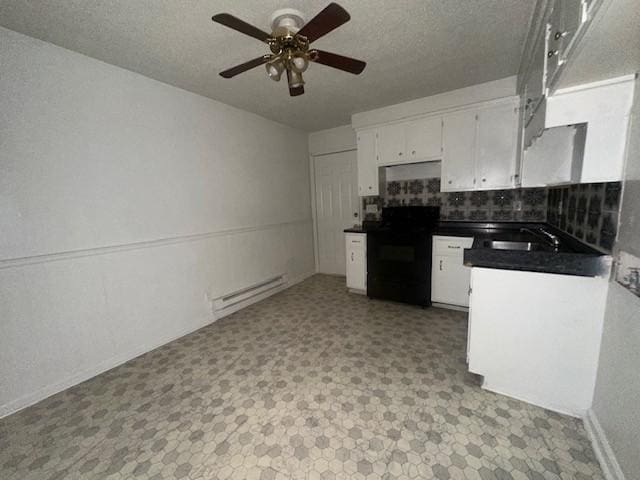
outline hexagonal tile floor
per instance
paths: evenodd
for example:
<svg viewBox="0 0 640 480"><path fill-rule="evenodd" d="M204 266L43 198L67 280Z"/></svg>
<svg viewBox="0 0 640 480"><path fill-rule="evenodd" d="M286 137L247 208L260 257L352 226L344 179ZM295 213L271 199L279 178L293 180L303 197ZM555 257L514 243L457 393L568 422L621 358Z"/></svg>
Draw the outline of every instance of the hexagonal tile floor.
<svg viewBox="0 0 640 480"><path fill-rule="evenodd" d="M394 479L598 479L603 478L581 421L482 390L465 366L466 314L370 300L346 292L343 278L317 275L296 286L0 421L0 479L167 479L179 478L298 479Z"/></svg>

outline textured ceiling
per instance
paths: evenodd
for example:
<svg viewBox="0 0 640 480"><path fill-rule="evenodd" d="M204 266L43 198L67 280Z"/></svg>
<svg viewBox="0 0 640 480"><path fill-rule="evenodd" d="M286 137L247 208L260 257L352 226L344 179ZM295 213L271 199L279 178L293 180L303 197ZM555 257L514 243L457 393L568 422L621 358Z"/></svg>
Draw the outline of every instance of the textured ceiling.
<svg viewBox="0 0 640 480"><path fill-rule="evenodd" d="M291 7L302 11L310 18L327 5L329 1L275 0L107 0L0 0L0 25L182 88L302 129L311 131L350 123L350 114L513 75L517 72L522 47L535 2L531 0L338 0L351 14L351 21L313 44L318 48L365 60L369 64L362 75L355 76L314 63L305 75L306 93L302 97L289 98L285 82L271 82L260 67L229 80L217 76L219 71L266 53L267 45L211 22L211 14L227 12L268 31L270 14L278 8Z"/></svg>
<svg viewBox="0 0 640 480"><path fill-rule="evenodd" d="M559 87L566 87L640 72L640 0L607 0L603 5L597 15L593 25L586 34L580 52L561 78Z"/></svg>

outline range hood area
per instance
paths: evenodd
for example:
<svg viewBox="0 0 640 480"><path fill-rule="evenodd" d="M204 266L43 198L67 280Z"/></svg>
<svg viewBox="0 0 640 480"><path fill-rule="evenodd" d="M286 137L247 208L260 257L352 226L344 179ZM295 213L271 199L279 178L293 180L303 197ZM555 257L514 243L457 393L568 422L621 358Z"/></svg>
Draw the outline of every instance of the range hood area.
<svg viewBox="0 0 640 480"><path fill-rule="evenodd" d="M531 144L524 152L522 162L522 187L541 187L551 185L557 185L573 183L579 183L583 165L585 142L587 134L587 122L575 125L560 126L545 129L539 137L534 137Z"/></svg>
<svg viewBox="0 0 640 480"><path fill-rule="evenodd" d="M633 102L635 77L631 75L560 90L543 101L525 127L522 161L522 187L559 185L570 183L589 183L621 180L623 171L630 111Z"/></svg>

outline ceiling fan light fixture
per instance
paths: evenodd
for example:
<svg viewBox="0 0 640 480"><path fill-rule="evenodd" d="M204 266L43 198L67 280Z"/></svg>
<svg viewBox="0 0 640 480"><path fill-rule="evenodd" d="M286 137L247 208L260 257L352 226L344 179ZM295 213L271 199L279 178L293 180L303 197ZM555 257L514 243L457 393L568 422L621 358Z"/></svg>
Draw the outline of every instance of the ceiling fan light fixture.
<svg viewBox="0 0 640 480"><path fill-rule="evenodd" d="M306 23L304 17L298 10L287 9L279 10L272 15L271 33L266 32L228 13L221 13L213 16L212 21L258 40L268 45L271 52L220 72L220 76L228 79L261 65L265 65L267 74L273 81L280 81L282 74L286 72L290 96L295 97L305 93L302 75L309 67L310 62L318 63L339 70L357 75L363 71L366 65L363 61L333 53L309 48L311 43L318 40L350 20L350 16L344 8L333 1Z"/></svg>
<svg viewBox="0 0 640 480"><path fill-rule="evenodd" d="M305 55L302 52L297 54L293 55L289 63L292 70L298 73L303 73L308 68L309 62Z"/></svg>
<svg viewBox="0 0 640 480"><path fill-rule="evenodd" d="M293 70L288 70L288 74L287 76L289 87L294 89L303 86L305 82L304 81L301 73Z"/></svg>
<svg viewBox="0 0 640 480"><path fill-rule="evenodd" d="M275 81L279 81L284 70L284 66L281 60L278 59L273 61L267 62L265 66L266 68L267 74L271 79Z"/></svg>

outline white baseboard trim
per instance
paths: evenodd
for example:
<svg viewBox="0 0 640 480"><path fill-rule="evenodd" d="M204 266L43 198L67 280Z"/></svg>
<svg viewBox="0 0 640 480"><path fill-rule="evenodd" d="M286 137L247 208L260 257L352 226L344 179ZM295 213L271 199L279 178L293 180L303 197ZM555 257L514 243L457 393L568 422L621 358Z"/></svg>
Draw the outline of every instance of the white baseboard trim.
<svg viewBox="0 0 640 480"><path fill-rule="evenodd" d="M542 400L519 394L515 394L509 391L509 389L489 382L485 376L483 376L482 389L507 397L513 398L517 400L561 414L577 418L584 418L585 410L583 409L570 408L566 406L561 406ZM476 372L470 372L480 375L483 375Z"/></svg>
<svg viewBox="0 0 640 480"><path fill-rule="evenodd" d="M59 382L48 385L32 393L19 398L0 406L0 419L24 409L60 392L94 377L118 366L175 340L193 332L215 321L215 318L211 317L181 331L176 334L152 344L146 345L134 350L123 353L110 358L90 368L75 373Z"/></svg>
<svg viewBox="0 0 640 480"><path fill-rule="evenodd" d="M206 326L221 318L279 292L299 283L316 273L312 271L291 279L288 283L278 288L257 296L244 303L236 305L223 315L213 316L198 322L192 327L187 328L170 337L148 345L143 346L137 349L120 354L102 362L92 368L86 369L76 373L59 382L44 387L30 394L26 395L0 406L0 419L24 409L60 392L92 378L131 360Z"/></svg>
<svg viewBox="0 0 640 480"><path fill-rule="evenodd" d="M621 468L609 443L605 433L597 418L593 410L589 408L583 420L585 428L590 438L597 458L603 471L606 480L625 480L625 476Z"/></svg>
<svg viewBox="0 0 640 480"><path fill-rule="evenodd" d="M442 303L436 302L432 302L432 307L452 310L464 312L468 312L470 308L462 306L461 306Z"/></svg>

